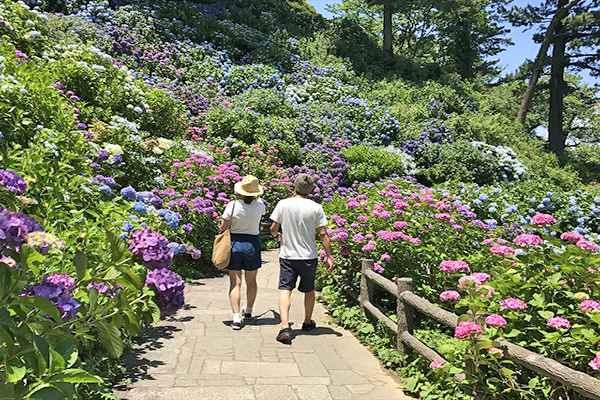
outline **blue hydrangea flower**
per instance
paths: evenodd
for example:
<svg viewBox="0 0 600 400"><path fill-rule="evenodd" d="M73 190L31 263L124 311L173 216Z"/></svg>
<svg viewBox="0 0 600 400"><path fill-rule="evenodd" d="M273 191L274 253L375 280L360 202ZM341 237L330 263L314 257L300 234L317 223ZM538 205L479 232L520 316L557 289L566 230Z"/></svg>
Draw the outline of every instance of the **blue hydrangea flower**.
<svg viewBox="0 0 600 400"><path fill-rule="evenodd" d="M482 204L482 201L478 199L475 199L473 202L474 205L479 206Z"/></svg>
<svg viewBox="0 0 600 400"><path fill-rule="evenodd" d="M537 199L535 197L531 197L533 198L529 198L531 199L529 200L531 204L533 204L537 203Z"/></svg>
<svg viewBox="0 0 600 400"><path fill-rule="evenodd" d="M600 196L596 196L594 199L594 203L599 204L600 204Z"/></svg>
<svg viewBox="0 0 600 400"><path fill-rule="evenodd" d="M187 250L187 246L184 244L179 244L179 248L178 249L179 253L185 253Z"/></svg>
<svg viewBox="0 0 600 400"><path fill-rule="evenodd" d="M133 225L128 221L125 221L123 225L122 230L124 232L129 232L133 229Z"/></svg>
<svg viewBox="0 0 600 400"><path fill-rule="evenodd" d="M178 227L179 223L179 218L175 216L175 217L169 220L167 220L167 226L173 229L175 229Z"/></svg>
<svg viewBox="0 0 600 400"><path fill-rule="evenodd" d="M143 213L147 212L147 208L145 204L143 202L137 201L133 203L132 208L135 211L139 213Z"/></svg>
<svg viewBox="0 0 600 400"><path fill-rule="evenodd" d="M547 192L546 194L546 198L551 198L553 196L553 192Z"/></svg>
<svg viewBox="0 0 600 400"><path fill-rule="evenodd" d="M132 200L136 198L136 192L134 188L130 186L121 189L120 194L124 197L128 199Z"/></svg>
<svg viewBox="0 0 600 400"><path fill-rule="evenodd" d="M179 252L179 244L174 242L170 242L167 246L173 253L174 254L178 254Z"/></svg>
<svg viewBox="0 0 600 400"><path fill-rule="evenodd" d="M98 188L98 191L108 196L109 195L111 195L111 188L107 185L103 185Z"/></svg>
<svg viewBox="0 0 600 400"><path fill-rule="evenodd" d="M498 210L494 207L491 207L487 210L491 213L494 213Z"/></svg>
<svg viewBox="0 0 600 400"><path fill-rule="evenodd" d="M154 197L154 196L151 192L147 191L141 191L143 192L138 192L136 195L136 199L143 202L144 203L148 204Z"/></svg>
<svg viewBox="0 0 600 400"><path fill-rule="evenodd" d="M167 212L167 210L163 209L159 209L157 213L159 217L164 217Z"/></svg>
<svg viewBox="0 0 600 400"><path fill-rule="evenodd" d="M483 202L487 202L489 199L488 195L484 193L483 193L479 195L479 200Z"/></svg>

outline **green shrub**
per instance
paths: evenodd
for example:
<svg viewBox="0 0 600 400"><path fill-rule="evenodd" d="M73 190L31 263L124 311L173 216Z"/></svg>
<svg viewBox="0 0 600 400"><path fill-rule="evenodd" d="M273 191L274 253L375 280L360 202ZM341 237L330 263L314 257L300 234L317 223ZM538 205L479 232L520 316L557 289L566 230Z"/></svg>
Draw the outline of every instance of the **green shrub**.
<svg viewBox="0 0 600 400"><path fill-rule="evenodd" d="M418 174L419 178L428 184L434 184L449 181L472 182L483 185L506 181L511 181L522 178L525 173L525 167L518 160L511 148L490 146L480 142L473 142L459 141L451 144L433 144L424 151L417 164L422 168Z"/></svg>
<svg viewBox="0 0 600 400"><path fill-rule="evenodd" d="M344 151L344 156L350 167L348 177L350 181L371 182L375 182L393 175L404 176L410 171L410 160L408 156L393 153L383 149L369 147L365 145L359 145L353 146Z"/></svg>
<svg viewBox="0 0 600 400"><path fill-rule="evenodd" d="M600 182L600 147L596 145L580 145L574 148L568 148L565 153L566 165L574 168L580 176L582 181L587 184Z"/></svg>

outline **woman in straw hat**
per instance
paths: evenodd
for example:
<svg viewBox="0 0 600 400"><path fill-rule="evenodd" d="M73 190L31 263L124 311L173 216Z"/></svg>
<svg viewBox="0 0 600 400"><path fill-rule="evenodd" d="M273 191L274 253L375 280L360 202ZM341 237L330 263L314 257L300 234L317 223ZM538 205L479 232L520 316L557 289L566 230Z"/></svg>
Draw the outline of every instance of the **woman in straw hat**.
<svg viewBox="0 0 600 400"><path fill-rule="evenodd" d="M252 310L257 294L257 286L256 279L258 270L261 266L260 223L261 217L266 213L266 208L259 196L263 194L263 190L257 178L249 175L245 177L242 181L235 184L234 189L239 198L228 203L222 216L221 230L230 228L231 234L231 260L228 267L230 279L230 288L229 295L233 316L232 329L239 330L242 326L242 320L240 315L240 306L242 275L243 269L247 287L247 305L241 309L241 313L244 318L251 318Z"/></svg>

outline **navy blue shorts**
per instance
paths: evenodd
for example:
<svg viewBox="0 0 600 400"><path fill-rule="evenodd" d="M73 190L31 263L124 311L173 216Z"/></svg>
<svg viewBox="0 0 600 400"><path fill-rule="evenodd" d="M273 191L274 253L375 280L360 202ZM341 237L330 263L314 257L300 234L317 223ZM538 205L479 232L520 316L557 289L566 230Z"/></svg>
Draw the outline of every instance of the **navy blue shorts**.
<svg viewBox="0 0 600 400"><path fill-rule="evenodd" d="M296 285L297 278L300 277L300 282L298 288L299 292L307 293L315 290L315 279L317 263L317 259L301 260L291 260L280 258L280 266L279 289L292 291Z"/></svg>
<svg viewBox="0 0 600 400"><path fill-rule="evenodd" d="M243 270L249 271L256 270L261 267L262 260L261 257L261 247L259 235L237 234L231 233L231 257L229 265L227 269L236 271Z"/></svg>

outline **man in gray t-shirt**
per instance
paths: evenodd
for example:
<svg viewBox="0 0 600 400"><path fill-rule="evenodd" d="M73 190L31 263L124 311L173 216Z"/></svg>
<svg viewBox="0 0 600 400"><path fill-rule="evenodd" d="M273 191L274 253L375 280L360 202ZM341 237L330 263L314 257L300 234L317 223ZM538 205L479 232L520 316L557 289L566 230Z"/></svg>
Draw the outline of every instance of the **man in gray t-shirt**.
<svg viewBox="0 0 600 400"><path fill-rule="evenodd" d="M315 277L317 262L317 253L316 234L318 230L326 255L325 265L330 273L334 265L329 238L326 230L327 220L322 206L305 197L313 191L314 183L314 178L307 174L300 174L294 181L295 196L278 202L270 218L273 222L270 232L280 244L279 257L280 261L279 296L279 306L281 317L281 329L277 337L279 342L288 342L291 338L291 331L289 327L289 313L291 292L296 286L297 277L300 277L299 291L305 293L305 319L302 327L302 331L309 331L315 328L317 324L311 319L315 302ZM281 226L283 233L278 232Z"/></svg>

